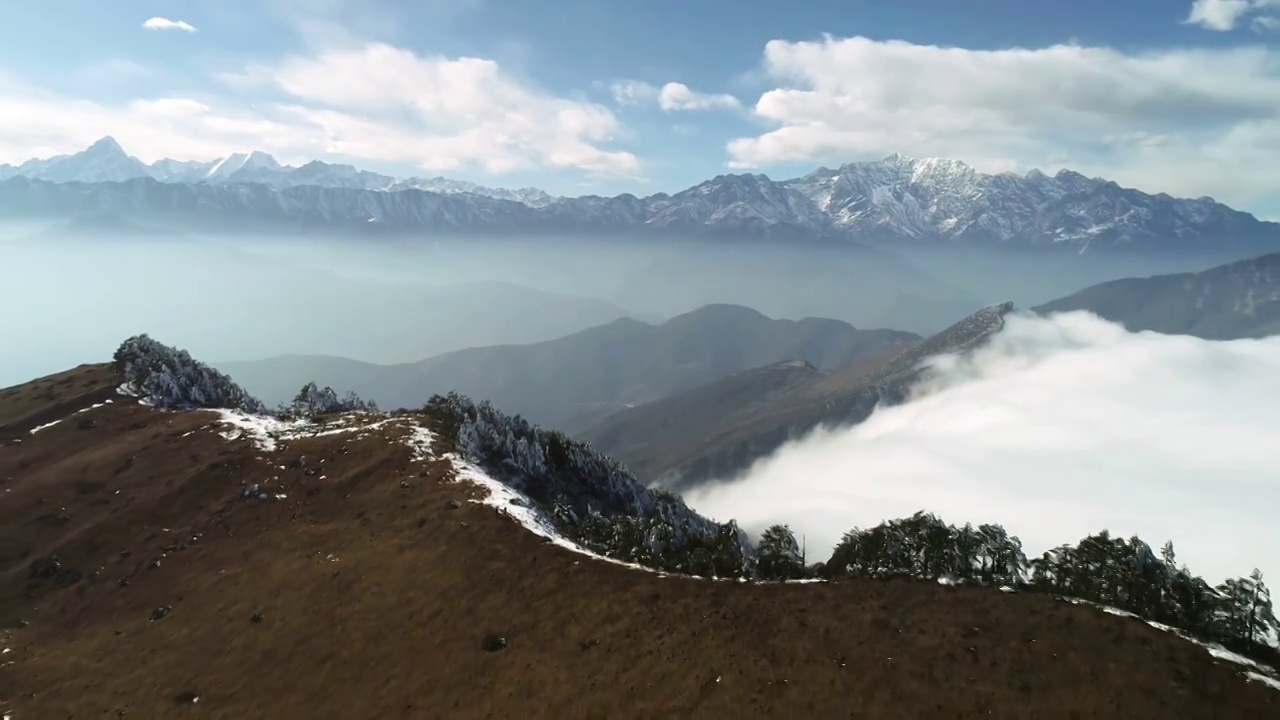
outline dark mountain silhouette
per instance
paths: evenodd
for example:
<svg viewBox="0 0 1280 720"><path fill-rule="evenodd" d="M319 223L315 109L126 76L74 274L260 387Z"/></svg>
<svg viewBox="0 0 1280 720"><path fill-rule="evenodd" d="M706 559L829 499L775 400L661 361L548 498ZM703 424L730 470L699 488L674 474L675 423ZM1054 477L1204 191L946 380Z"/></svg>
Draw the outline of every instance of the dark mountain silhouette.
<svg viewBox="0 0 1280 720"><path fill-rule="evenodd" d="M1224 265L1200 272L1123 279L1092 286L1068 296L1032 308L1040 314L1084 310L1122 324L1131 331L1149 330L1169 334L1185 334L1213 340L1256 338L1280 334L1280 252Z"/></svg>

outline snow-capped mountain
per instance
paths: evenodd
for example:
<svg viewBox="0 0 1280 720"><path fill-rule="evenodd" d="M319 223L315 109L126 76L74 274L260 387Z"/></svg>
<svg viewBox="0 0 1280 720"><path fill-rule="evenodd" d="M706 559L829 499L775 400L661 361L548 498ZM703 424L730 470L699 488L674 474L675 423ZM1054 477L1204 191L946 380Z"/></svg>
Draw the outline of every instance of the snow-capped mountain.
<svg viewBox="0 0 1280 720"><path fill-rule="evenodd" d="M75 154L28 160L13 170L12 175L58 183L75 182L91 183L121 181L151 176L148 166L136 158L127 155L121 146L111 137L103 137L85 150Z"/></svg>
<svg viewBox="0 0 1280 720"><path fill-rule="evenodd" d="M1100 179L1092 179L1065 169L1051 177L1035 169L1024 176L1010 174L986 175L959 161L938 158L914 159L895 154L880 161L849 163L837 169L820 168L809 175L781 183L806 195L840 228L866 239L928 238L1001 244L1036 239L1039 244L1066 244L1085 249L1092 245L1136 245L1187 240L1225 241L1261 233L1280 238L1280 225L1260 222L1247 213L1235 211L1208 198L1176 199L1164 194L1150 195Z"/></svg>
<svg viewBox="0 0 1280 720"><path fill-rule="evenodd" d="M350 165L313 161L300 167L285 166L266 152L235 153L227 157L205 162L162 159L148 165L128 155L112 137L104 137L84 151L70 155L30 160L19 166L0 165L0 181L13 177L23 177L57 183L78 182L87 183L121 181L148 177L166 183L190 184L201 183L220 185L244 183L262 184L276 190L302 186L387 191L414 189L443 194L469 194L514 201L533 207L543 207L556 199L538 188L507 189L486 187L473 183L442 178L398 178L358 169Z"/></svg>
<svg viewBox="0 0 1280 720"><path fill-rule="evenodd" d="M1009 247L1066 247L1080 252L1112 248L1241 246L1261 253L1280 249L1280 224L1264 222L1207 198L1178 199L1162 194L1152 195L1073 172L988 175L954 159L911 159L900 155L817 170L801 178L776 182L763 175L721 175L672 195L556 198L536 188L503 189L443 178L395 178L346 165L313 161L299 167L283 165L264 152L244 153L207 163L161 160L149 166L128 155L107 137L80 153L0 167L0 212L23 216L148 218L219 225L359 226L389 231L658 232L686 235L829 239L868 244L936 243Z"/></svg>

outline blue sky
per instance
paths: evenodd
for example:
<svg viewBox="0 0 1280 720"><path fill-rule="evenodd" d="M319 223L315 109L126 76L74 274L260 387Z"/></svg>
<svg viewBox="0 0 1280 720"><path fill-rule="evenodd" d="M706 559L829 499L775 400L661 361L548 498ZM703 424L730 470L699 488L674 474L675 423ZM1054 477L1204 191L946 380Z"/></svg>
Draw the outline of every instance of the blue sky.
<svg viewBox="0 0 1280 720"><path fill-rule="evenodd" d="M1280 0L1078 0L1072 3L928 0L866 1L588 0L275 0L45 1L9 4L0 33L0 163L78 149L109 133L140 158L207 159L238 150L263 149L293 163L319 158L397 174L443 175L495 185L534 185L562 194L675 191L719 173L751 171L784 178L827 165L891 154L953 157L986 171L1070 168L1152 191L1191 196L1208 195L1264 216L1280 218L1280 24ZM150 18L163 18L195 29L143 29Z"/></svg>

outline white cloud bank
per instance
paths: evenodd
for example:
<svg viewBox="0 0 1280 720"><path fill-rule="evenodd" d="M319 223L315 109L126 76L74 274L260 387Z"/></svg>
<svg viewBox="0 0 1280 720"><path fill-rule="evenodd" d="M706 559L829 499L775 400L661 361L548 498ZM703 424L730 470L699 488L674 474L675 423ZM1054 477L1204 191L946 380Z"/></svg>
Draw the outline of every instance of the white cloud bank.
<svg viewBox="0 0 1280 720"><path fill-rule="evenodd" d="M660 87L638 81L615 82L611 87L613 98L618 105L629 106L655 104L665 112L692 111L705 111L715 109L733 109L741 107L741 103L732 95L717 93L706 93L695 91L682 83L670 82Z"/></svg>
<svg viewBox="0 0 1280 720"><path fill-rule="evenodd" d="M727 144L731 167L747 169L785 162L838 162L899 152L921 157L940 156L965 160L985 171L1069 168L1147 190L1194 197L1207 194L1240 206L1280 191L1280 89L1280 48L1264 45L1225 48L1171 49L1138 53L1068 44L1047 47L980 50L868 39L827 37L813 42L769 41L764 52L764 70L777 84L754 103L753 115L773 128Z"/></svg>
<svg viewBox="0 0 1280 720"><path fill-rule="evenodd" d="M549 93L516 80L491 59L421 55L383 43L370 43L290 57L219 76L231 92L221 95L150 97L117 103L97 102L50 93L0 69L0 162L18 163L26 159L79 151L104 134L116 137L131 153L148 162L165 157L183 160L206 160L248 150L266 150L287 163L332 158L411 164L427 171L484 170L495 174L528 169L577 169L593 175L636 176L641 161L631 152L607 148L623 131L617 117L603 105Z"/></svg>
<svg viewBox="0 0 1280 720"><path fill-rule="evenodd" d="M810 558L825 560L844 532L926 509L954 524L998 522L1023 540L1029 557L1107 527L1115 534L1136 534L1156 546L1169 538L1193 571L1214 583L1259 567L1276 585L1280 579L1280 336L1256 341L1213 342L1182 336L1132 333L1084 312L1044 319L1014 317L988 347L969 358L939 363L934 380L918 400L878 411L855 428L819 433L787 446L749 471L742 480L686 495L690 506L720 519L736 518L750 532L780 521L806 536Z"/></svg>
<svg viewBox="0 0 1280 720"><path fill-rule="evenodd" d="M176 21L160 17L153 17L143 22L142 27L149 30L177 30L190 33L198 31L193 25L181 20Z"/></svg>

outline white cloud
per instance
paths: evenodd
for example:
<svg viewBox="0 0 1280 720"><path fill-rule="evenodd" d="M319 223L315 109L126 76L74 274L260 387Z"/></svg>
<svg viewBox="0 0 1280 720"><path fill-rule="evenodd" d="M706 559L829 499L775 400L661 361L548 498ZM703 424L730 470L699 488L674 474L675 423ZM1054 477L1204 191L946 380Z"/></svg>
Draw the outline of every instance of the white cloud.
<svg viewBox="0 0 1280 720"><path fill-rule="evenodd" d="M614 82L609 88L615 103L622 106L632 106L653 103L657 101L660 92L658 87L639 81L627 81Z"/></svg>
<svg viewBox="0 0 1280 720"><path fill-rule="evenodd" d="M609 87L615 103L622 106L630 106L656 104L665 112L691 111L702 111L714 109L731 109L740 107L740 103L733 95L696 92L682 83L670 82L660 88L644 82L628 80L615 83Z"/></svg>
<svg viewBox="0 0 1280 720"><path fill-rule="evenodd" d="M988 348L967 361L943 363L928 394L905 405L881 410L856 428L819 433L783 448L737 482L686 495L691 506L721 519L736 518L752 532L781 521L806 537L811 557L824 560L843 532L926 509L953 523L998 521L1024 541L1029 556L1104 528L1123 535L1135 534L1156 545L1170 538L1192 570L1213 582L1260 567L1267 575L1280 578L1280 527L1274 515L1280 504L1280 444L1280 336L1256 341L1210 342L1193 338L1131 333L1083 312L1045 320L1013 318Z"/></svg>
<svg viewBox="0 0 1280 720"><path fill-rule="evenodd" d="M867 39L827 37L814 42L769 41L763 66L779 86L762 94L753 109L757 118L776 127L758 136L735 139L727 145L732 168L752 168L788 161L831 162L903 152L910 155L958 157L985 171L1055 169L1052 159L1070 163L1074 169L1150 190L1197 196L1210 193L1222 201L1242 204L1280 189L1280 102L1280 52L1266 46L1175 50L1130 54L1107 48L1060 45L1035 49L976 50Z"/></svg>
<svg viewBox="0 0 1280 720"><path fill-rule="evenodd" d="M153 17L143 22L142 27L149 30L178 30L190 33L194 33L198 30L189 23L180 20L176 21L160 17Z"/></svg>
<svg viewBox="0 0 1280 720"><path fill-rule="evenodd" d="M1249 0L1195 0L1192 5L1188 16L1184 22L1199 25L1207 29L1218 31L1229 31L1235 28L1239 21L1252 9L1253 3Z"/></svg>
<svg viewBox="0 0 1280 720"><path fill-rule="evenodd" d="M1251 22L1251 26L1255 31L1262 32L1270 32L1280 30L1280 17L1272 16L1257 16Z"/></svg>
<svg viewBox="0 0 1280 720"><path fill-rule="evenodd" d="M476 168L495 173L538 167L576 169L597 175L636 175L641 163L632 153L604 148L622 132L617 118L602 105L560 97L514 81L493 61L475 58L422 57L386 44L375 43L253 67L228 78L230 89L248 93L273 93L280 99L273 103L210 97L145 98L118 105L55 96L20 83L0 84L0 162L19 162L33 155L75 151L108 133L141 158L207 159L252 148L271 152L284 161L340 156L354 160L411 164L432 172Z"/></svg>
<svg viewBox="0 0 1280 720"><path fill-rule="evenodd" d="M681 83L671 82L662 87L658 95L658 101L660 108L667 112L678 111L700 111L720 108L729 109L740 107L739 101L733 96L726 94L698 93Z"/></svg>

